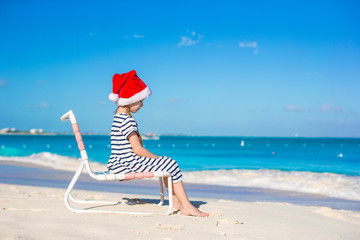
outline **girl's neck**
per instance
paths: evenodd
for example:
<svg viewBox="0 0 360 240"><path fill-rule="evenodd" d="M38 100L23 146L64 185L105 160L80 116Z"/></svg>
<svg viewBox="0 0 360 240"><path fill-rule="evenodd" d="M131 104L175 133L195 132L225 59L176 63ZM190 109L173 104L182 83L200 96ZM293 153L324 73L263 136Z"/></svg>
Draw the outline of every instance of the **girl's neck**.
<svg viewBox="0 0 360 240"><path fill-rule="evenodd" d="M128 115L132 117L132 115L128 106L119 106L116 111L116 114L123 113Z"/></svg>
<svg viewBox="0 0 360 240"><path fill-rule="evenodd" d="M119 106L116 111L116 114L121 113L126 113L126 111L124 107L120 106Z"/></svg>

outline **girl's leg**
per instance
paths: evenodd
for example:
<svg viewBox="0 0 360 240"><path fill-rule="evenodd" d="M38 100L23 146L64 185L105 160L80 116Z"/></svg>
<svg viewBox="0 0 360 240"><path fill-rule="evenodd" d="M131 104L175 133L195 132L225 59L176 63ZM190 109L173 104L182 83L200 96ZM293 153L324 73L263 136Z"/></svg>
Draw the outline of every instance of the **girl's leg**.
<svg viewBox="0 0 360 240"><path fill-rule="evenodd" d="M189 215L202 217L206 217L210 214L202 212L191 204L186 194L182 181L175 183L173 183L174 195L176 196L176 200L174 197L174 205L175 207L177 203L180 208L180 213L183 215ZM167 182L164 178L165 186L168 187Z"/></svg>
<svg viewBox="0 0 360 240"><path fill-rule="evenodd" d="M181 204L179 200L175 194L174 188L174 184L172 184L173 186L173 209L180 210L181 208ZM168 189L168 179L169 178L165 177L164 176L163 181L164 182L167 192L169 192Z"/></svg>

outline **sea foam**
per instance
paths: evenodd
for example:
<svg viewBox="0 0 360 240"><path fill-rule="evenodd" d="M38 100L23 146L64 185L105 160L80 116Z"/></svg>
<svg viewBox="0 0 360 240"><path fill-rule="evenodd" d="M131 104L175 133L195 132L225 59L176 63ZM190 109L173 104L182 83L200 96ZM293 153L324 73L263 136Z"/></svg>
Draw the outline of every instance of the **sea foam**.
<svg viewBox="0 0 360 240"><path fill-rule="evenodd" d="M300 171L285 171L264 169L256 170L246 170L234 169L232 170L198 171L188 172L184 172L184 178L186 182L216 185L266 188L270 189L292 191L319 194L327 196L352 200L360 200L360 176L350 176L331 173L320 173Z"/></svg>
<svg viewBox="0 0 360 240"><path fill-rule="evenodd" d="M350 176L331 173L321 173L301 171L285 171L264 169L254 170L232 169L234 170L214 170L183 172L185 183L192 183L243 187L252 187L301 192L319 194L326 196L360 201L360 176ZM47 152L43 152L23 157L12 157L0 156L0 161L10 161L34 164L55 169L69 171L76 171L79 165L78 159L59 155ZM103 171L107 170L105 165L91 161L91 166L94 171Z"/></svg>
<svg viewBox="0 0 360 240"><path fill-rule="evenodd" d="M79 161L78 159L60 155L47 152L43 152L41 153L33 154L29 156L16 156L10 157L4 156L0 156L0 161L19 162L24 163L33 164L54 169L68 171L76 171L79 166ZM105 165L95 162L91 162L91 166L94 171L103 171L107 170Z"/></svg>

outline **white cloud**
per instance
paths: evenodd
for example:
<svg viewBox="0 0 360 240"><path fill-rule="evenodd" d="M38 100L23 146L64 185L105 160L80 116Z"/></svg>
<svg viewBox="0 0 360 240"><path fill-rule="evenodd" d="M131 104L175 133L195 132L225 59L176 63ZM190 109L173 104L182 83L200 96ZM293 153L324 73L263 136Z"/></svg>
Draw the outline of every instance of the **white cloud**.
<svg viewBox="0 0 360 240"><path fill-rule="evenodd" d="M189 37L180 36L181 40L182 41L178 44L179 48L181 46L189 46L193 45L197 43L197 41L194 41Z"/></svg>
<svg viewBox="0 0 360 240"><path fill-rule="evenodd" d="M144 35L142 35L134 34L133 37L136 38L144 38Z"/></svg>
<svg viewBox="0 0 360 240"><path fill-rule="evenodd" d="M259 50L258 49L258 43L256 41L252 42L249 42L243 41L239 43L239 47L242 48L254 48L254 52L252 53L257 54L258 54Z"/></svg>
<svg viewBox="0 0 360 240"><path fill-rule="evenodd" d="M204 36L196 33L195 31L190 31L192 32L188 31L186 32L190 32L190 35L192 36L180 36L181 40L180 43L177 44L178 47L185 46L189 46L194 45L200 42L201 39L205 37Z"/></svg>
<svg viewBox="0 0 360 240"><path fill-rule="evenodd" d="M131 35L133 36L125 35L124 37L125 39L136 38L134 39L144 38L144 35L136 34Z"/></svg>
<svg viewBox="0 0 360 240"><path fill-rule="evenodd" d="M343 109L340 107L332 107L330 104L326 103L327 104L323 104L320 108L314 109L305 109L304 107L296 105L289 104L285 106L285 110L288 111L305 112L303 111L315 113L316 112L326 113L343 112Z"/></svg>
<svg viewBox="0 0 360 240"><path fill-rule="evenodd" d="M329 104L328 103L324 104L321 106L319 111L322 112L342 112L342 108L338 107L333 107Z"/></svg>
<svg viewBox="0 0 360 240"><path fill-rule="evenodd" d="M285 110L290 111L294 111L303 112L305 110L304 107L295 105L288 104L290 105L286 105Z"/></svg>
<svg viewBox="0 0 360 240"><path fill-rule="evenodd" d="M42 103L34 105L28 104L24 107L26 108L31 109L45 109L49 108L49 104L46 102L42 102Z"/></svg>
<svg viewBox="0 0 360 240"><path fill-rule="evenodd" d="M49 106L50 105L46 102L42 102L40 105L40 108L48 108Z"/></svg>

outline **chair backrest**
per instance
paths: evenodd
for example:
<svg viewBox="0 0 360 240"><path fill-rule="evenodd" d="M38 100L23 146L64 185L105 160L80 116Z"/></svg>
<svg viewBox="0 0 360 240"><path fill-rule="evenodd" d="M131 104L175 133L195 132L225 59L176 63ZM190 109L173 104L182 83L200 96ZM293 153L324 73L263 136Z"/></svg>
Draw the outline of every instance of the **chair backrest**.
<svg viewBox="0 0 360 240"><path fill-rule="evenodd" d="M86 153L85 147L75 115L71 109L61 117L61 120L64 121L70 120L75 137L80 151L82 162L81 169L84 165L88 173L92 178L99 180L126 180L147 178L158 177L169 177L172 175L168 172L159 171L155 172L137 172L125 173L127 174L122 173L114 174L107 171L105 172L93 172L89 163L88 158L87 151Z"/></svg>
<svg viewBox="0 0 360 240"><path fill-rule="evenodd" d="M82 139L82 136L80 132L79 126L76 119L75 115L72 110L70 110L61 117L61 120L64 121L70 120L75 137L80 151L81 157L83 160L87 160L88 158L87 152L86 152L84 143Z"/></svg>

